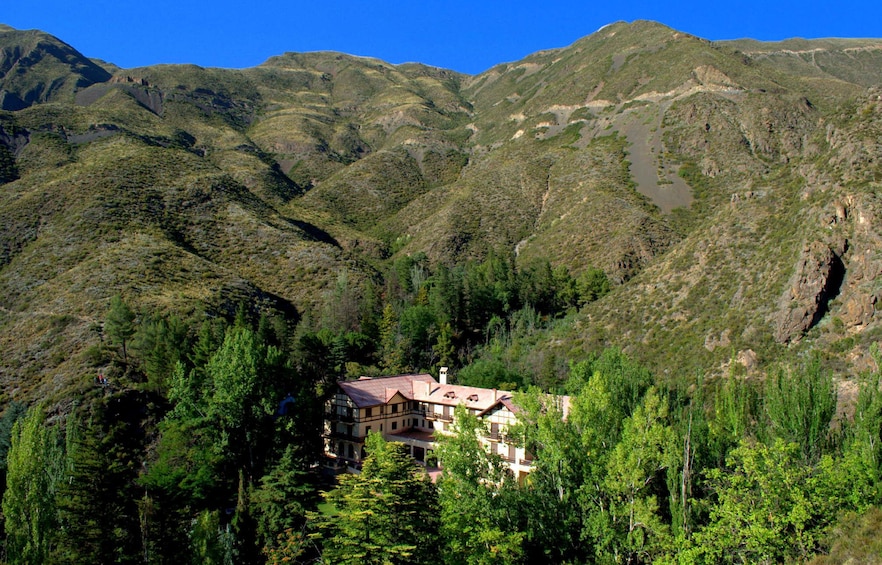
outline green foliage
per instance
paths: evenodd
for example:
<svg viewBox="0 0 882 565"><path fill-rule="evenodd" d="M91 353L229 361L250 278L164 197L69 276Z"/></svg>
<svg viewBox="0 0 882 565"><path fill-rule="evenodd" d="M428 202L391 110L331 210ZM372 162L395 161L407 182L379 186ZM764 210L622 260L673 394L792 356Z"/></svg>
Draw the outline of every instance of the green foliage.
<svg viewBox="0 0 882 565"><path fill-rule="evenodd" d="M135 323L135 314L122 299L120 295L114 295L111 299L110 304L110 308L105 319L104 330L112 344L121 346L123 355L124 362L128 364L127 344L134 334L136 330Z"/></svg>
<svg viewBox="0 0 882 565"><path fill-rule="evenodd" d="M817 359L793 371L780 370L767 380L764 397L764 406L770 422L770 434L787 442L797 443L800 447L804 459L808 464L817 460L830 442L830 423L835 412L837 400L836 388L831 375L822 369Z"/></svg>
<svg viewBox="0 0 882 565"><path fill-rule="evenodd" d="M190 546L192 557L192 561L194 565L210 564L225 565L232 562L233 552L233 537L230 531L229 525L222 525L220 519L220 512L205 510L200 513L194 521L190 533Z"/></svg>
<svg viewBox="0 0 882 565"><path fill-rule="evenodd" d="M141 478L141 482L150 489L160 492L174 500L190 504L204 504L219 494L226 485L220 484L222 458L214 446L214 432L209 421L202 419L180 419L172 418L164 421L161 427L162 434L155 457L146 473Z"/></svg>
<svg viewBox="0 0 882 565"><path fill-rule="evenodd" d="M289 528L278 535L273 546L269 546L265 549L266 561L267 565L287 565L298 563L298 559L303 556L306 551L309 541L303 533Z"/></svg>
<svg viewBox="0 0 882 565"><path fill-rule="evenodd" d="M592 492L599 486L600 474L593 473L592 466L602 467L604 460L597 451L592 451L582 434L582 429L573 417L574 410L565 419L563 401L546 396L535 387L516 395L516 403L524 410L519 415L520 429L512 430L512 434L523 437L525 447L535 456L529 478L522 493L521 525L519 529L525 532L525 547L529 563L543 559L555 562L571 562L583 557L582 532L586 509L581 500L583 492Z"/></svg>
<svg viewBox="0 0 882 565"><path fill-rule="evenodd" d="M743 438L755 435L756 431L759 408L759 397L756 388L752 382L730 375L719 383L713 396L713 413L709 420L710 448L715 458L714 464L722 465L728 452L736 446Z"/></svg>
<svg viewBox="0 0 882 565"><path fill-rule="evenodd" d="M6 406L0 419L0 488L5 488L5 477L7 466L7 459L11 444L12 433L14 425L18 420L26 415L27 411L27 406L20 402L12 401Z"/></svg>
<svg viewBox="0 0 882 565"><path fill-rule="evenodd" d="M257 522L257 531L260 537L260 544L267 551L277 551L281 548L276 545L277 538L287 532L300 531L305 524L307 509L313 506L316 491L308 472L309 461L297 456L296 447L289 445L285 449L280 459L260 480L260 484L251 494Z"/></svg>
<svg viewBox="0 0 882 565"><path fill-rule="evenodd" d="M692 547L684 553L685 562L711 563L726 560L749 562L777 562L796 559L805 559L817 551L824 532L836 519L837 513L851 509L862 510L868 502L861 496L866 493L867 483L851 473L844 463L825 455L814 465L805 465L799 445L777 438L770 444L744 442L732 452L727 462L728 469L714 469L707 473L717 499L710 511L710 520L707 526L695 533Z"/></svg>
<svg viewBox="0 0 882 565"><path fill-rule="evenodd" d="M612 285L605 272L595 267L589 267L580 275L576 281L580 304L586 304L602 298L611 291Z"/></svg>
<svg viewBox="0 0 882 565"><path fill-rule="evenodd" d="M432 352L437 361L437 366L442 367L452 365L454 361L455 349L453 341L453 331L450 322L445 322L440 325L437 339L435 343L432 347Z"/></svg>
<svg viewBox="0 0 882 565"><path fill-rule="evenodd" d="M132 349L142 362L149 386L153 390L159 392L165 391L171 379L177 363L187 361L186 355L190 348L188 329L187 325L179 318L174 316L169 318L150 319L139 324L133 340Z"/></svg>
<svg viewBox="0 0 882 565"><path fill-rule="evenodd" d="M669 525L662 518L656 493L663 485L665 471L679 462L674 430L669 424L667 401L651 388L629 419L625 421L620 439L608 460L604 485L610 497L609 516L606 526L613 532L592 532L598 541L595 551L610 558L623 559L627 562L648 562L662 554L669 541ZM613 542L604 547L606 539Z"/></svg>
<svg viewBox="0 0 882 565"><path fill-rule="evenodd" d="M882 485L882 429L882 372L877 371L862 376L851 429L851 434L846 449L855 452L857 457L866 463L874 477L876 483ZM879 357L878 349L874 348L874 354L878 364Z"/></svg>
<svg viewBox="0 0 882 565"><path fill-rule="evenodd" d="M500 455L487 453L481 442L481 435L487 432L481 428L480 421L461 404L455 410L452 435L439 436L436 450L443 472L438 484L440 505L441 537L445 544L444 562L454 564L522 563L524 534L518 531L514 520L515 484Z"/></svg>
<svg viewBox="0 0 882 565"><path fill-rule="evenodd" d="M402 311L399 322L402 335L407 337L404 345L405 355L404 364L406 368L415 369L432 365L434 336L437 326L437 320L431 308L426 305L414 305Z"/></svg>
<svg viewBox="0 0 882 565"><path fill-rule="evenodd" d="M384 307L380 327L381 367L389 374L394 374L400 372L403 367L404 362L402 358L403 354L401 349L398 326L398 316L391 304L387 303Z"/></svg>
<svg viewBox="0 0 882 565"><path fill-rule="evenodd" d="M495 388L504 390L517 389L523 385L522 379L520 375L509 370L500 359L479 359L458 371L457 380L459 384L484 388Z"/></svg>
<svg viewBox="0 0 882 565"><path fill-rule="evenodd" d="M679 465L681 455L665 396L649 386L646 370L617 351L610 351L598 358L572 366L571 381L576 394L569 397L567 418L563 417L563 402L534 391L516 397L526 446L535 456L524 497L530 553L534 560L543 556L556 562L571 562L588 558L587 545L593 558L603 562L651 560L664 555L671 542L669 506L671 496L665 479L668 470Z"/></svg>
<svg viewBox="0 0 882 565"><path fill-rule="evenodd" d="M7 387L0 429L0 466L9 489L4 504L10 562L253 562L259 543L272 559L315 557L299 529L313 489L308 472L319 454L322 401L339 377L452 367L460 383L524 391L530 384L573 394L569 401L524 394L518 443L536 456L532 474L519 487L495 469L466 418L446 458L451 465L441 497L444 539L402 529L389 559L426 561L424 547L460 547L441 556L452 562L585 562L665 560L682 548L683 560L796 560L824 547L824 534L840 511L880 501L882 398L877 374L862 382L853 420L831 421L835 400L829 371L811 363L750 379L722 378L719 389L686 386L696 369L711 382L730 352L754 349L761 366L821 348L836 371L880 335L875 325L843 338L851 297L876 294L873 277L855 277L822 323L797 345L775 346L770 324L803 241L847 241L850 249L874 250L872 231L853 229L854 218L873 214L880 172L872 141L879 137L879 103L861 92L873 82L874 52L865 42L824 42L824 72L792 53L817 53L813 47L709 44L649 22L614 25L568 49L538 54L470 80L445 70L320 53L284 55L256 69L232 71L176 65L139 69L134 83L101 84L109 75L44 33L2 31L3 50L22 54L19 74L1 79L8 103L32 106L0 115L0 295L0 355ZM634 190L631 126L646 133L662 184L677 168L696 198L691 207L665 216ZM362 489L350 509L415 512L385 478ZM644 96L706 79L746 93L732 99L710 89L658 105ZM19 403L47 390L52 396L52 426L25 427ZM53 471L62 451L57 437L72 395L95 410L81 421L68 414L62 480ZM83 387L119 350L130 379L114 379L112 387ZM140 321L118 295L108 309L88 291L111 282L137 296ZM658 379L618 350L598 351L616 342L659 371ZM849 202L846 217L817 223L837 202ZM103 316L110 348L87 328ZM353 534L346 551L374 551ZM202 327L190 327L189 313L207 310ZM611 106L584 108L585 92Z"/></svg>
<svg viewBox="0 0 882 565"><path fill-rule="evenodd" d="M0 185L16 180L19 176L14 156L5 145L0 144Z"/></svg>
<svg viewBox="0 0 882 565"><path fill-rule="evenodd" d="M314 516L322 536L324 560L334 563L405 564L432 563L436 558L438 503L435 487L404 451L404 445L397 443L387 443L380 434L370 433L366 442L368 456L359 475L340 475L338 487L325 494L326 501L334 506L338 512L331 518L321 515Z"/></svg>
<svg viewBox="0 0 882 565"><path fill-rule="evenodd" d="M132 563L140 561L141 540L139 535L140 520L135 483L140 466L143 446L139 444L138 422L130 418L131 414L118 414L116 404L124 406L123 410L132 409L131 400L120 396L106 405L101 401L96 402L85 426L80 425L81 414L72 414L67 421L66 462L63 479L58 488L56 497L61 535L55 557L59 562L83 564L107 562Z"/></svg>
<svg viewBox="0 0 882 565"><path fill-rule="evenodd" d="M569 391L577 394L578 398L585 398L585 393L580 389L593 381L603 388L610 397L610 409L612 414L628 417L632 414L646 391L652 383L652 375L648 369L627 356L620 349L605 349L600 356L572 365L568 387ZM614 421L611 426L620 426ZM617 430L610 433L615 436Z"/></svg>
<svg viewBox="0 0 882 565"><path fill-rule="evenodd" d="M42 407L34 407L13 425L10 448L7 458L6 487L3 498L2 507L5 518L6 546L6 558L9 564L41 565L47 562L58 541L58 527L55 494L62 477L63 457L56 430L45 426Z"/></svg>

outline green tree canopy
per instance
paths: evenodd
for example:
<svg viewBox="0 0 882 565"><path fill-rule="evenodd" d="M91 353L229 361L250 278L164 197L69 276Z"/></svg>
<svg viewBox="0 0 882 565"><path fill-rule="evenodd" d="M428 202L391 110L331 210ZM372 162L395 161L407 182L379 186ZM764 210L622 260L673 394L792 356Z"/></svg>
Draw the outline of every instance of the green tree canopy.
<svg viewBox="0 0 882 565"><path fill-rule="evenodd" d="M339 475L339 486L325 495L326 500L337 512L332 516L316 516L324 547L323 557L328 563L392 565L433 563L437 560L438 512L437 494L434 485L407 454L402 444L385 441L380 434L371 432L366 441L367 456L360 475Z"/></svg>

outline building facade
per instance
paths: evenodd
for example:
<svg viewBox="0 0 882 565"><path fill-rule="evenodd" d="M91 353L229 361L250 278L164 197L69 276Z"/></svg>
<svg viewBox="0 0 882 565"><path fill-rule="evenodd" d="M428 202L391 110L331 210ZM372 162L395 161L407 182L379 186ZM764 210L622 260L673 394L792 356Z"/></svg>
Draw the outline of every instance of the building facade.
<svg viewBox="0 0 882 565"><path fill-rule="evenodd" d="M522 479L530 470L532 455L506 435L507 429L515 422L517 409L512 400L512 394L506 391L447 384L446 369L442 368L440 382L427 373L373 378L363 377L356 381L339 381L337 393L327 402L325 412L325 450L330 466L339 470L360 468L364 455L364 440L370 431L380 432L387 440L403 443L412 457L429 468L438 466L434 456L435 440L439 434L450 433L453 428L455 409L459 404L485 422L487 431L483 439L486 450L501 456L508 464L515 477Z"/></svg>

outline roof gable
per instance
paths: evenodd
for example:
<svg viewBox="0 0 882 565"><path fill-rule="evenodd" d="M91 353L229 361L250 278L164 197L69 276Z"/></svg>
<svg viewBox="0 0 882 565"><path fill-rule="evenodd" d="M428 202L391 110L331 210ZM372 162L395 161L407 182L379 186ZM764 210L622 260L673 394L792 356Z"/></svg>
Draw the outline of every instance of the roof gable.
<svg viewBox="0 0 882 565"><path fill-rule="evenodd" d="M426 382L432 384L437 384L433 376L426 374L415 374L413 375L405 375L373 378L363 377L355 381L340 381L338 384L343 393L347 395L357 407L362 408L385 404L399 392L404 399L413 399L414 382Z"/></svg>

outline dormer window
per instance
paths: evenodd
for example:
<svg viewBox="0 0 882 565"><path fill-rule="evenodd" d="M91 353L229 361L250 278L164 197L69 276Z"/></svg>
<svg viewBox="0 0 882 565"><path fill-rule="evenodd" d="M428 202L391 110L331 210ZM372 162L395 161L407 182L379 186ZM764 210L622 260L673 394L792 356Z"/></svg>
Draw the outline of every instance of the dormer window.
<svg viewBox="0 0 882 565"><path fill-rule="evenodd" d="M478 400L478 395L476 394L472 394L467 397L467 401L473 402L477 402Z"/></svg>
<svg viewBox="0 0 882 565"><path fill-rule="evenodd" d="M448 391L448 392L444 394L444 398L452 398L450 399L456 398L456 393L453 391Z"/></svg>

